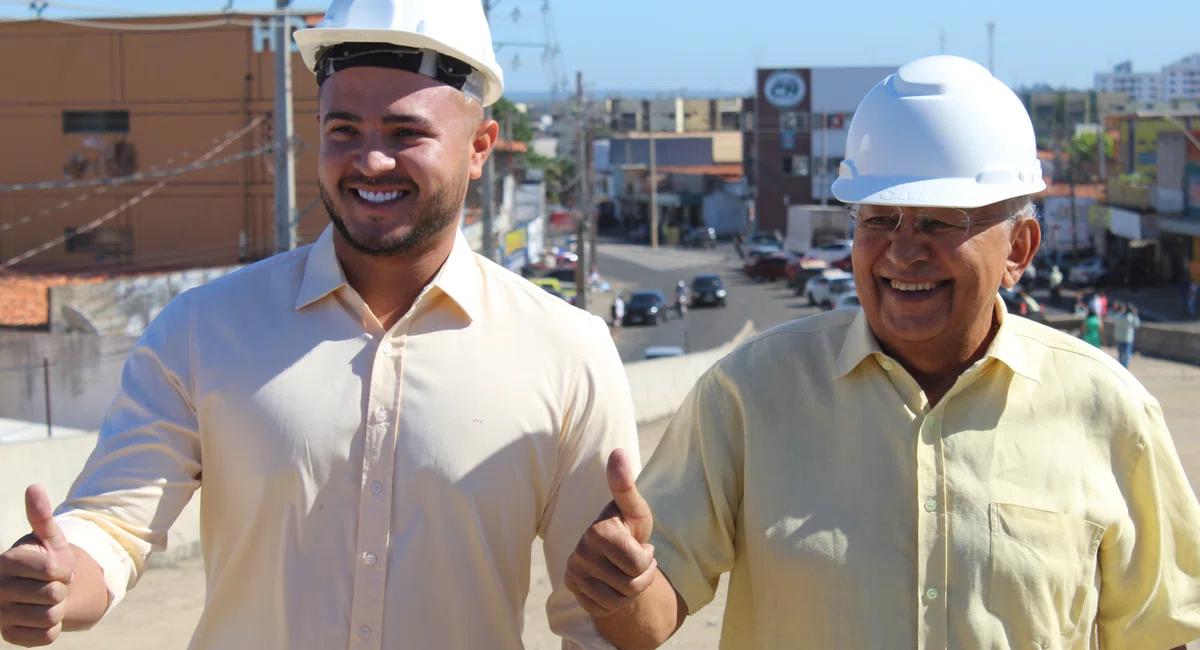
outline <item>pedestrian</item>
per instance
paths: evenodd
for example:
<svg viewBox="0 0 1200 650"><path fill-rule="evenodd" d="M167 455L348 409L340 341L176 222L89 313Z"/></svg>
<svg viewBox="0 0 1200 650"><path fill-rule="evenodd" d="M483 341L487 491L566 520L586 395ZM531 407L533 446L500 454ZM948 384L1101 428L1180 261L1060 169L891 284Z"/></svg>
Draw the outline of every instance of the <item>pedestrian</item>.
<svg viewBox="0 0 1200 650"><path fill-rule="evenodd" d="M740 259L744 259L743 244L744 238L743 234L739 232L734 239L734 245L735 251Z"/></svg>
<svg viewBox="0 0 1200 650"><path fill-rule="evenodd" d="M1081 338L1089 344L1097 348L1102 347L1102 322L1097 314L1094 310L1090 309L1083 321L1081 328Z"/></svg>
<svg viewBox="0 0 1200 650"><path fill-rule="evenodd" d="M1187 281L1186 303L1188 314L1193 320L1197 315L1197 302L1200 295L1200 288L1194 280Z"/></svg>
<svg viewBox="0 0 1200 650"><path fill-rule="evenodd" d="M1200 511L1155 398L1107 355L1055 329L1007 314L997 288L1014 286L1040 246L1041 232L1031 198L1045 188L1029 116L1018 97L983 67L963 58L936 55L906 65L868 92L849 125L845 162L832 190L836 199L853 206L855 282L863 309L825 312L768 330L742 344L706 371L684 402L637 481L621 450L610 455L608 478L613 497L569 558L566 582L609 640L619 647L656 647L712 600L721 575L730 573L721 644L725 648L1174 648L1200 637Z"/></svg>
<svg viewBox="0 0 1200 650"><path fill-rule="evenodd" d="M1073 315L1079 317L1086 317L1086 316L1090 309L1088 304L1084 299L1084 293L1078 290L1075 294L1075 302L1072 309Z"/></svg>
<svg viewBox="0 0 1200 650"><path fill-rule="evenodd" d="M1048 280L1049 289L1052 302L1056 304L1060 301L1061 293L1061 287L1063 280L1063 274L1057 265L1053 265L1051 269Z"/></svg>
<svg viewBox="0 0 1200 650"><path fill-rule="evenodd" d="M570 648L601 647L603 640L562 582L565 559L606 500L605 460L612 449L625 447L638 465L633 405L624 371L602 319L573 308L471 251L457 224L470 179L478 179L500 129L483 111L502 95L502 78L481 4L473 0L334 0L321 23L294 33L305 64L318 76L318 180L331 223L314 244L286 252L182 294L162 311L131 351L93 453L54 517L44 489L30 487L25 506L33 532L0 558L0 629L11 644L43 646L64 630L88 630L144 575L147 558L167 545L167 530L203 484L200 524L207 588L205 608L189 647L198 650L234 648L521 648L532 544L541 537L553 592L546 605L551 630Z"/></svg>
<svg viewBox="0 0 1200 650"><path fill-rule="evenodd" d="M1114 342L1118 349L1118 358L1122 366L1128 367L1129 361L1133 353L1137 329L1142 325L1136 306L1117 303L1114 310L1113 335Z"/></svg>
<svg viewBox="0 0 1200 650"><path fill-rule="evenodd" d="M625 302L622 295L619 292L614 298L612 309L612 326L614 338L619 337L620 329L623 324L623 320L625 316Z"/></svg>

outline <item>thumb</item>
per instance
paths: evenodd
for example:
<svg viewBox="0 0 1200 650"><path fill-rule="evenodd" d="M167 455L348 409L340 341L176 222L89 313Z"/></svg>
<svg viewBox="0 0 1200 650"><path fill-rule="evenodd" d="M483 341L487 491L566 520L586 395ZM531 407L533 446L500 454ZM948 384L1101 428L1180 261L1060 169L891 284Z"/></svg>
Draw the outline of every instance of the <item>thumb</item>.
<svg viewBox="0 0 1200 650"><path fill-rule="evenodd" d="M25 494L25 501L27 518L33 533L45 548L54 552L69 551L69 544L57 523L53 520L53 513L50 500L44 488L40 485L30 485Z"/></svg>
<svg viewBox="0 0 1200 650"><path fill-rule="evenodd" d="M647 543L652 531L652 513L648 504L637 489L632 464L623 449L615 449L610 455L607 467L607 479L612 496L624 522L629 528L632 536L641 544Z"/></svg>

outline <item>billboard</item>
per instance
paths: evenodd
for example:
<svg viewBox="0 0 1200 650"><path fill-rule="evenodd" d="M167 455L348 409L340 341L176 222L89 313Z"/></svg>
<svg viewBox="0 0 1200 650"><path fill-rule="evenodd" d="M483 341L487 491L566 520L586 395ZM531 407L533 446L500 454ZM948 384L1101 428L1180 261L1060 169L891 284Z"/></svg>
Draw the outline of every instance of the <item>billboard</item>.
<svg viewBox="0 0 1200 650"><path fill-rule="evenodd" d="M1070 197L1047 197L1043 203L1043 232L1041 248L1049 252L1062 252L1071 251L1076 243L1081 251L1092 247L1091 237L1092 233L1089 221L1089 211L1096 201L1091 198L1076 198L1076 218L1073 230Z"/></svg>

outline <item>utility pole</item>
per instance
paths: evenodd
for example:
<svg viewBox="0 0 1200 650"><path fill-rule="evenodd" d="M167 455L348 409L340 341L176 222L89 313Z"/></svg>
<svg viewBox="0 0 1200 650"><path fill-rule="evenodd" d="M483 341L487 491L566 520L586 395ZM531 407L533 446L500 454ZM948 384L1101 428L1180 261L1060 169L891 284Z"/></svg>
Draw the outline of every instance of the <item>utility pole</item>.
<svg viewBox="0 0 1200 650"><path fill-rule="evenodd" d="M482 235L481 254L490 260L495 261L494 222L494 202L495 170L494 166L495 148L485 162L481 177L482 197L481 223ZM490 23L491 0L482 0L483 9L486 20ZM485 108L485 121L494 119L494 112L491 106Z"/></svg>
<svg viewBox="0 0 1200 650"><path fill-rule="evenodd" d="M945 29L944 27L940 29L939 48L939 54L946 54L946 42Z"/></svg>
<svg viewBox="0 0 1200 650"><path fill-rule="evenodd" d="M994 74L994 43L995 21L988 21L987 25L988 37L988 71Z"/></svg>
<svg viewBox="0 0 1200 650"><path fill-rule="evenodd" d="M275 207L276 253L286 252L295 248L297 243L295 193L296 183L295 179L293 139L293 105L291 75L291 41L290 16L286 10L291 0L276 0L276 6L280 13L276 16L275 41L276 69L274 107Z"/></svg>
<svg viewBox="0 0 1200 650"><path fill-rule="evenodd" d="M588 309L588 281L591 261L588 254L588 235L591 230L590 179L588 163L588 116L584 101L583 82L583 71L577 71L576 82L576 109L578 136L577 164L579 183L578 203L580 216L576 227L577 252L576 273L577 297L576 306L584 310Z"/></svg>
<svg viewBox="0 0 1200 650"><path fill-rule="evenodd" d="M659 213L657 187L656 144L654 133L653 123L648 124L649 159L650 163L649 174L650 196L650 239L652 249L657 249L659 245Z"/></svg>
<svg viewBox="0 0 1200 650"><path fill-rule="evenodd" d="M829 142L828 135L829 131L828 112L822 111L822 149L820 179L821 179L821 205L828 205L828 194L829 184L827 176L828 174L828 154Z"/></svg>

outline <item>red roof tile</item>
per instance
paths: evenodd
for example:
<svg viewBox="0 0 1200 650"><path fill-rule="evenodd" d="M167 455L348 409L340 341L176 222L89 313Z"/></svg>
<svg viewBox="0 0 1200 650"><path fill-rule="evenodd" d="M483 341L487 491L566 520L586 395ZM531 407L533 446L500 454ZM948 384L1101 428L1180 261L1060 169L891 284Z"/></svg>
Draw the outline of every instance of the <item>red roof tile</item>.
<svg viewBox="0 0 1200 650"><path fill-rule="evenodd" d="M8 272L0 274L0 326L33 327L46 326L48 322L48 288L79 283L96 283L111 279L106 275L30 274Z"/></svg>

